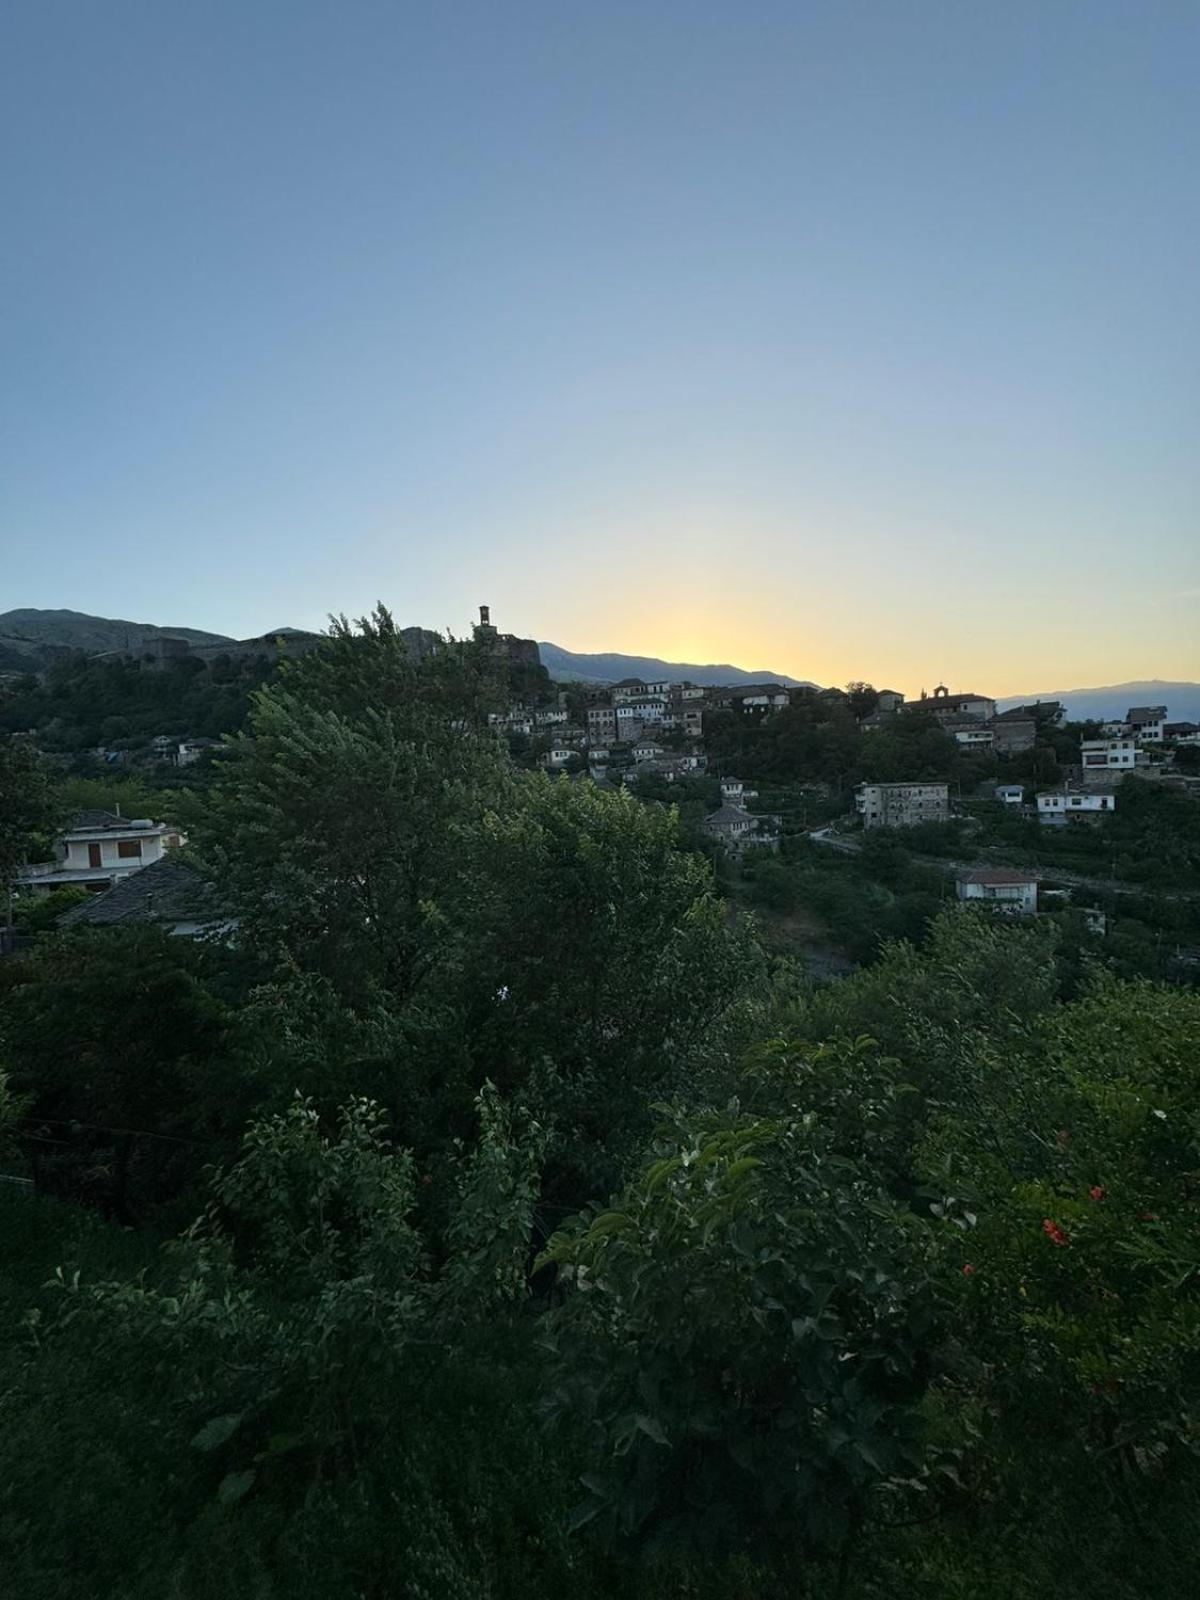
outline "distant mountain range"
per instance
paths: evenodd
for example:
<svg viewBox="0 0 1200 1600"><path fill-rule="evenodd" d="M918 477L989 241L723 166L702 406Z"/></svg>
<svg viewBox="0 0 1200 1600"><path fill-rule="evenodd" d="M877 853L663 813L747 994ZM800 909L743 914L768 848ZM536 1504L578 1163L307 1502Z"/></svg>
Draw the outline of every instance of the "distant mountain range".
<svg viewBox="0 0 1200 1600"><path fill-rule="evenodd" d="M1053 691L1005 698L997 703L1001 710L1041 700L1060 701L1066 709L1068 719L1078 721L1119 719L1133 706L1166 705L1170 721L1200 721L1200 683L1148 680L1122 683L1105 687Z"/></svg>
<svg viewBox="0 0 1200 1600"><path fill-rule="evenodd" d="M700 686L718 686L770 682L793 686L807 683L784 674L767 670L747 670L728 664L702 664L670 662L661 659L613 653L590 654L573 652L548 642L539 642L538 647L542 662L553 679L560 682L613 683L626 679L688 681Z"/></svg>

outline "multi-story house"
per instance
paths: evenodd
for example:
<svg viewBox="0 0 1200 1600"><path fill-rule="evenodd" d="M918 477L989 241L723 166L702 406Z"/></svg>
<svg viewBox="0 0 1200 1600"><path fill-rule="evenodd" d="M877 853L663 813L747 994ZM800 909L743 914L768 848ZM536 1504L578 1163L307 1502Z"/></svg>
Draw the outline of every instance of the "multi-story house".
<svg viewBox="0 0 1200 1600"><path fill-rule="evenodd" d="M1148 760L1143 754L1140 758L1136 740L1128 737L1081 741L1081 763L1085 776L1094 772L1117 774L1133 771Z"/></svg>
<svg viewBox="0 0 1200 1600"><path fill-rule="evenodd" d="M614 709L611 705L596 705L587 707L586 718L587 732L589 741L614 741L617 735L617 721Z"/></svg>
<svg viewBox="0 0 1200 1600"><path fill-rule="evenodd" d="M974 749L990 749L994 747L995 737L992 726L983 724L976 719L967 716L943 719L943 727L952 734L956 742L961 746Z"/></svg>
<svg viewBox="0 0 1200 1600"><path fill-rule="evenodd" d="M13 878L14 885L41 895L61 887L74 885L96 893L163 857L166 852L184 842L182 833L170 825L146 819L127 819L101 809L78 812L71 827L64 832L57 844L55 861L47 863L34 863L18 869Z"/></svg>
<svg viewBox="0 0 1200 1600"><path fill-rule="evenodd" d="M649 723L661 724L666 708L666 702L662 699L632 698L615 704L614 708L618 730L624 728L632 731L634 726Z"/></svg>
<svg viewBox="0 0 1200 1600"><path fill-rule="evenodd" d="M1088 819L1116 811L1116 796L1110 792L1098 793L1077 793L1060 790L1039 792L1037 796L1038 819L1041 824L1060 825L1072 819Z"/></svg>
<svg viewBox="0 0 1200 1600"><path fill-rule="evenodd" d="M948 784L944 783L892 783L859 784L856 794L856 806L864 828L916 826L923 823L948 821L950 813Z"/></svg>
<svg viewBox="0 0 1200 1600"><path fill-rule="evenodd" d="M669 694L671 687L669 680L659 680L648 682L638 679L626 679L612 686L611 693L614 704L649 697L664 698Z"/></svg>
<svg viewBox="0 0 1200 1600"><path fill-rule="evenodd" d="M1126 729L1139 743L1161 743L1164 736L1164 725L1168 710L1165 706L1130 707L1126 716Z"/></svg>

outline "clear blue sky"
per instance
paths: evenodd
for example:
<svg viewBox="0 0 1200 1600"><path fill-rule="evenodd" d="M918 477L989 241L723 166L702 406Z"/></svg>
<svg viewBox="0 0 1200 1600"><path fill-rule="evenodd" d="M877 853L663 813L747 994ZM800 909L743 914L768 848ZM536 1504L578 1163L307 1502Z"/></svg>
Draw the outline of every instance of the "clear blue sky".
<svg viewBox="0 0 1200 1600"><path fill-rule="evenodd" d="M1200 678L1200 5L1092 1L777 3L638 0L401 4L38 0L8 9L0 51L4 220L0 421L0 606L58 606L244 634L388 601L402 621L461 628L484 599L500 625L579 649L614 648L773 667L826 682L862 675L912 691L935 680L1000 693L1149 676Z"/></svg>

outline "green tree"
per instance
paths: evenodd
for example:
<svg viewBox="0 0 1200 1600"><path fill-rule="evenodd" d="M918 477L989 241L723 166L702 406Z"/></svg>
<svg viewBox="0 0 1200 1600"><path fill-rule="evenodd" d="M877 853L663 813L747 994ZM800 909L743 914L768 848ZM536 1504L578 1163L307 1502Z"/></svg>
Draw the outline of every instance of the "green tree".
<svg viewBox="0 0 1200 1600"><path fill-rule="evenodd" d="M871 1516L897 1503L928 1466L922 1407L940 1314L927 1231L886 1199L867 1165L839 1152L834 1131L796 1102L770 1119L736 1111L700 1118L681 1115L660 1140L654 1159L613 1204L553 1239L546 1254L568 1286L555 1322L556 1377L552 1408L586 1427L592 1460L577 1521L592 1522L613 1545L666 1556L726 1561L752 1554L761 1566L759 1593L796 1593L796 1562L837 1551L843 1587L851 1557Z"/></svg>
<svg viewBox="0 0 1200 1600"><path fill-rule="evenodd" d="M7 926L11 927L13 910L12 875L32 850L44 850L61 816L52 769L40 754L29 746L0 740L0 877L4 885Z"/></svg>
<svg viewBox="0 0 1200 1600"><path fill-rule="evenodd" d="M53 935L0 967L0 1060L27 1106L25 1148L40 1188L96 1203L127 1222L182 1192L246 1115L250 1086L235 1065L231 1047L233 1017L208 986L208 953L152 928Z"/></svg>

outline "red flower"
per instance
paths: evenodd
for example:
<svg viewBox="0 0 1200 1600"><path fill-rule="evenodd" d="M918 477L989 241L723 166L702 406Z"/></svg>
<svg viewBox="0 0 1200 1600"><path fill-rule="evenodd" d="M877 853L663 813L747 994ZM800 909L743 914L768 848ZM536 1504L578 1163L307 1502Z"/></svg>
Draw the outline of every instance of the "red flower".
<svg viewBox="0 0 1200 1600"><path fill-rule="evenodd" d="M1100 1186L1094 1186L1089 1189L1089 1197L1094 1202L1100 1202L1106 1200L1106 1192L1104 1188Z"/></svg>
<svg viewBox="0 0 1200 1600"><path fill-rule="evenodd" d="M971 1263L966 1263L962 1268L962 1272L964 1276L969 1276L974 1274L976 1270Z"/></svg>
<svg viewBox="0 0 1200 1600"><path fill-rule="evenodd" d="M1042 1224L1042 1230L1051 1241L1057 1246L1065 1246L1069 1243L1066 1235L1052 1219L1044 1218Z"/></svg>

